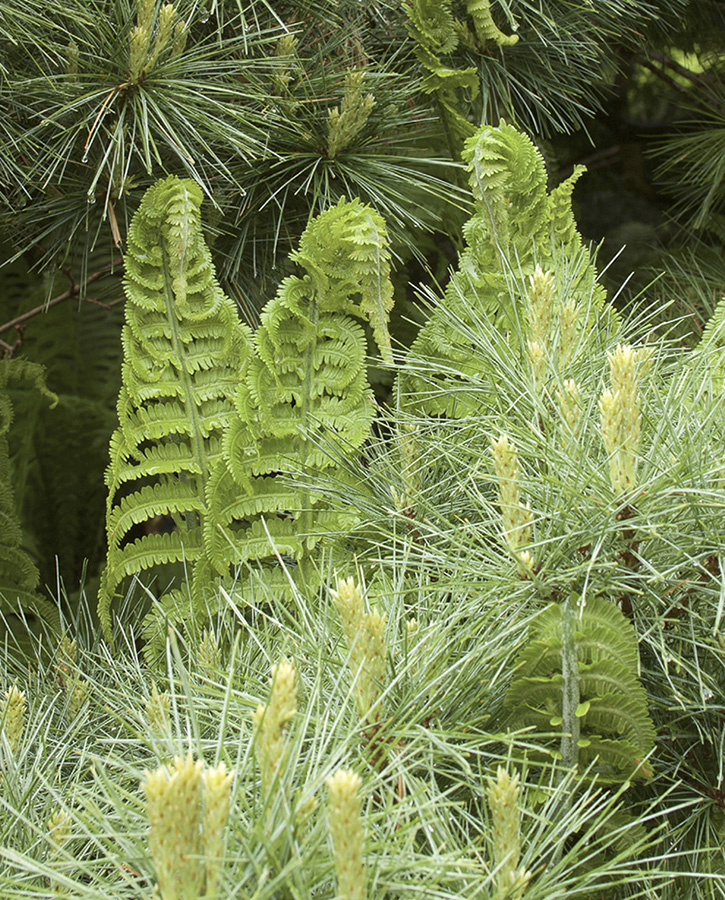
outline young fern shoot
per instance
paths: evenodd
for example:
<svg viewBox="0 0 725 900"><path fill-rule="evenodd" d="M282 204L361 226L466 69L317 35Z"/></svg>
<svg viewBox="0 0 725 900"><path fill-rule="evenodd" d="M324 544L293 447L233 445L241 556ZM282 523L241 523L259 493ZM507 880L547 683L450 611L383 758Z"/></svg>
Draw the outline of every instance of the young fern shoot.
<svg viewBox="0 0 725 900"><path fill-rule="evenodd" d="M125 262L126 322L122 335L124 354L121 391L118 402L119 425L111 438L107 510L108 557L99 592L99 614L105 636L111 638L111 603L126 580L168 563L194 568L204 555L202 527L207 515L205 486L222 451L222 433L233 412L233 396L250 356L251 332L240 323L232 301L224 295L216 279L201 227L200 208L203 193L196 183L171 176L148 190L131 225ZM186 590L178 585L163 601L170 615L177 606L189 608ZM164 517L169 526L164 534L152 526L156 517ZM203 588L203 576L193 588Z"/></svg>
<svg viewBox="0 0 725 900"><path fill-rule="evenodd" d="M498 127L484 126L467 141L463 152L477 209L463 229L467 244L443 297L411 346L407 365L398 378L402 407L418 414L459 418L475 412L480 402L473 404L466 391L457 390L469 379L478 380L487 402L494 408L499 401L497 353L518 356L522 364L531 368L539 385L566 377L565 372L602 333L618 324L617 315L604 306L604 290L596 281L596 271L577 231L571 207L571 192L584 167L578 166L570 177L548 193L544 159L528 137L505 123ZM485 341L494 342L488 359L481 358L480 337L485 332Z"/></svg>
<svg viewBox="0 0 725 900"><path fill-rule="evenodd" d="M224 458L209 481L208 506L210 514L205 523L205 542L217 572L226 576L234 566L275 565L279 554L301 561L313 551L326 533L345 531L349 517L332 511L314 491L291 480L310 472L341 474L338 461L355 453L370 435L375 408L367 373L365 332L359 319L368 322L383 360L392 359L387 324L392 302L387 235L383 221L368 205L343 200L310 222L293 257L305 274L288 277L263 311L249 368L235 396L236 412L224 436Z"/></svg>

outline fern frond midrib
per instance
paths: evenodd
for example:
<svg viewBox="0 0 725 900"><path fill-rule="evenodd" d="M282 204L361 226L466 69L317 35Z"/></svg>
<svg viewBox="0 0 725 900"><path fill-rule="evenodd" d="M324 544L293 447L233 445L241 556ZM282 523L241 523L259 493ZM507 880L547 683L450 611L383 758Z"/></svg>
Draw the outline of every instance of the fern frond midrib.
<svg viewBox="0 0 725 900"><path fill-rule="evenodd" d="M314 359L317 348L317 341L310 341L305 352L305 366L304 389L300 428L301 434L300 461L303 467L306 465L308 449L308 435L311 417L310 412L312 401L312 387L315 375L314 366ZM302 492L303 501L301 519L302 530L304 534L308 528L310 515L309 491L306 487ZM317 329L319 311L314 290L313 290L309 314L314 328Z"/></svg>
<svg viewBox="0 0 725 900"><path fill-rule="evenodd" d="M203 485L207 482L209 471L209 462L205 450L191 376L183 365L184 352L183 343L180 338L178 323L175 306L175 298L171 287L172 283L168 252L164 246L162 253L164 276L164 295L168 320L170 324L172 345L177 358L182 362L178 375L183 387L186 409L192 426L190 434L193 451L199 465L201 475L197 476L198 494L203 497Z"/></svg>
<svg viewBox="0 0 725 900"><path fill-rule="evenodd" d="M379 342L381 354L385 362L392 363L392 353L389 335L383 326L386 321L386 312L383 300L383 284L381 243L380 236L372 215L368 214L367 221L378 239L374 242L375 264L375 283L376 287L375 304L376 308L374 317L371 310L371 317L376 340L380 332L380 338Z"/></svg>

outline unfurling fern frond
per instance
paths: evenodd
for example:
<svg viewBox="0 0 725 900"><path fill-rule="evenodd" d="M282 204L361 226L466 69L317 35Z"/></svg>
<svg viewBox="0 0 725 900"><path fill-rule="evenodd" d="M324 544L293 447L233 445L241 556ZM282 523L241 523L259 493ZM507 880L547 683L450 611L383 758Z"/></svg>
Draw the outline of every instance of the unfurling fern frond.
<svg viewBox="0 0 725 900"><path fill-rule="evenodd" d="M424 92L435 96L450 141L452 154L457 157L464 140L473 133L474 128L463 109L458 92L464 90L469 91L472 98L478 96L480 81L476 67L461 69L452 67L441 59L441 55L447 55L457 48L461 35L466 34L466 40L474 40L465 27L453 16L451 0L410 0L406 8L408 16L408 31L416 43L416 54L424 72L422 87Z"/></svg>
<svg viewBox="0 0 725 900"><path fill-rule="evenodd" d="M506 694L507 726L516 729L534 726L535 730L529 737L535 739L536 731L549 734L562 730L561 749L556 748L556 739L543 740L549 760L552 755L583 768L592 763L600 779L617 781L629 778L652 748L655 738L654 727L648 713L646 693L639 681L637 638L634 628L618 607L606 599L589 597L579 616L565 604L554 603L545 608L534 621L529 642L516 660L516 675ZM642 766L639 774L647 774L647 766Z"/></svg>
<svg viewBox="0 0 725 900"><path fill-rule="evenodd" d="M410 24L409 28L423 48L434 54L444 54L452 52L456 48L458 41L452 9L452 0L411 0L407 7Z"/></svg>
<svg viewBox="0 0 725 900"><path fill-rule="evenodd" d="M25 379L32 381L37 389L55 405L58 399L46 386L42 366L23 360L1 360L0 365L0 613L26 614L38 617L54 630L60 632L60 619L58 611L52 604L37 593L39 574L36 566L21 546L22 534L20 522L14 506L14 496L10 468L7 434L13 419L13 407L6 392L10 380Z"/></svg>
<svg viewBox="0 0 725 900"><path fill-rule="evenodd" d="M572 325L576 320L580 349L586 348L587 336L616 321L615 314L604 305L604 291L596 282L596 273L588 251L583 247L571 209L571 189L584 168L578 167L572 176L548 194L544 159L528 137L505 123L498 127L485 126L465 144L464 154L477 211L463 228L467 244L443 298L411 347L409 369L400 375L401 398L409 409L435 415L462 416L472 411L471 403L460 393L461 381L491 377L493 395L496 365L488 373L481 349L495 339L512 351L526 355L528 333L522 326L527 319L531 280L538 271L548 271L552 279L553 320L567 307ZM428 378L419 374L421 366L437 373ZM451 373L448 379L442 374L447 368Z"/></svg>
<svg viewBox="0 0 725 900"><path fill-rule="evenodd" d="M225 464L218 467L211 479L205 533L211 559L222 574L232 566L273 558L275 552L299 559L313 549L326 532L344 530L346 517L332 512L318 495L291 482L291 477L312 469L318 474L338 468L337 460L355 452L369 436L374 410L373 399L367 376L365 331L358 320L368 320L383 358L390 358L390 342L386 323L392 302L386 229L380 216L358 201L342 201L310 222L293 257L305 274L286 278L275 297L265 306L255 340L255 352L236 398L237 414L225 434Z"/></svg>
<svg viewBox="0 0 725 900"><path fill-rule="evenodd" d="M110 604L125 579L169 563L195 564L203 557L202 530L206 515L205 486L221 453L222 433L233 411L233 396L244 374L251 347L251 333L239 321L233 302L224 295L214 275L210 253L203 239L200 220L201 190L194 182L172 176L148 189L131 225L125 264L126 321L122 335L123 348L122 385L118 402L119 425L111 438L107 510L108 557L99 592L99 615L107 638L111 632ZM154 533L153 522L163 516L169 533Z"/></svg>
<svg viewBox="0 0 725 900"><path fill-rule="evenodd" d="M370 207L356 200L347 203L343 197L338 204L311 221L301 237L299 250L290 254L290 258L303 267L313 283L320 312L346 313L369 321L375 341L384 360L391 362L390 338L388 327L389 316L393 306L393 289L391 281L387 230L381 217Z"/></svg>
<svg viewBox="0 0 725 900"><path fill-rule="evenodd" d="M518 34L506 35L497 27L492 17L490 0L466 0L466 6L469 14L473 20L477 37L484 45L489 39L501 46L509 46L518 42Z"/></svg>

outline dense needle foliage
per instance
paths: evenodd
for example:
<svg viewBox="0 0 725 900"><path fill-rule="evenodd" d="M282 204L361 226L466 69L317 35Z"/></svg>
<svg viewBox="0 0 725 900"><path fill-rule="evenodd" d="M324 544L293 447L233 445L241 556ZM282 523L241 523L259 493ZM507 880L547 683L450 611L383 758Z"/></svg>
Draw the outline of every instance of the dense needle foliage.
<svg viewBox="0 0 725 900"><path fill-rule="evenodd" d="M722 141L725 17L712 0L614 0L606 3L512 0L50 0L0 0L0 704L0 895L4 898L401 898L716 900L725 896L724 741L725 279L722 264L725 152Z"/></svg>

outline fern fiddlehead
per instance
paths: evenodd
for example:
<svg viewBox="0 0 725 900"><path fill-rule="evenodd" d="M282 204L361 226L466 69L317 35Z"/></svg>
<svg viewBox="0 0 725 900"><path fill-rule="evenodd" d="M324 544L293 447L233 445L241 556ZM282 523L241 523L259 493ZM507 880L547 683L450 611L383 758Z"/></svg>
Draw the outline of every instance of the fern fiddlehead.
<svg viewBox="0 0 725 900"><path fill-rule="evenodd" d="M148 189L131 225L125 264L126 322L122 334L124 354L118 409L119 425L111 438L107 510L108 557L99 592L99 614L105 635L111 637L111 600L127 578L169 563L195 564L203 557L202 526L206 515L205 488L212 469L221 454L222 433L233 411L232 397L247 363L251 341L249 331L239 322L233 303L221 292L201 230L201 189L193 182L172 176ZM152 533L147 526L158 516L165 516L174 524L168 533Z"/></svg>
<svg viewBox="0 0 725 900"><path fill-rule="evenodd" d="M497 27L492 17L490 0L466 0L466 6L469 14L473 20L476 34L483 45L489 40L493 40L497 44L501 46L508 46L518 43L518 34L506 35Z"/></svg>
<svg viewBox="0 0 725 900"><path fill-rule="evenodd" d="M456 48L458 41L452 7L452 0L411 0L407 7L407 11L411 30L421 46L433 54L444 54L452 52Z"/></svg>
<svg viewBox="0 0 725 900"><path fill-rule="evenodd" d="M447 64L441 57L454 51L458 45L462 25L453 17L452 0L411 0L407 7L409 33L416 43L416 54L424 73L422 84L423 92L435 96L448 138L450 151L453 158L458 158L463 141L473 133L474 127L463 113L458 91L469 91L471 97L475 98L479 91L479 76L475 67L455 68Z"/></svg>

